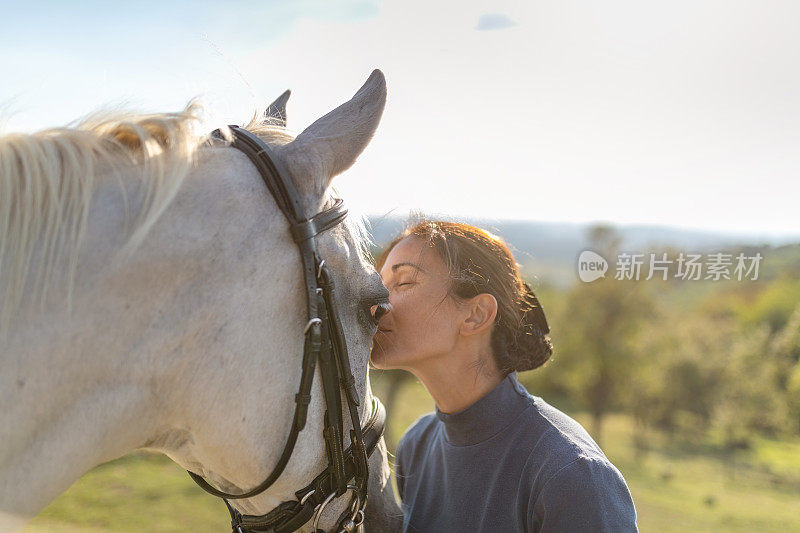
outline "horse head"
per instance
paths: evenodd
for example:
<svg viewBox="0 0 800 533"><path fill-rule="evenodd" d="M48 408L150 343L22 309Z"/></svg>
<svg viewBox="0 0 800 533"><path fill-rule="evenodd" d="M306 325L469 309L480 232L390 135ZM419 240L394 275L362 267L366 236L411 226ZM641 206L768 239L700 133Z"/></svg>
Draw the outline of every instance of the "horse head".
<svg viewBox="0 0 800 533"><path fill-rule="evenodd" d="M0 395L15 406L0 417L0 478L0 523L23 524L91 467L138 448L156 449L226 492L243 493L263 481L279 458L291 425L304 345L303 331L308 319L301 260L287 222L252 163L241 152L225 144L196 144L184 150L188 163L184 173L165 186L164 158L177 146L175 128L149 132L138 123L127 137L114 130L114 151L135 144L142 153L121 163L99 164L84 206L73 270L52 274L53 288L40 306L22 297L17 320L0 341ZM380 120L386 97L385 77L376 70L354 97L293 137L285 127L287 93L246 128L260 136L292 177L306 213L319 213L336 201L332 179L350 167L369 142ZM317 249L332 274L337 309L350 358L361 419L371 406L367 362L375 324L371 311L386 298L386 291L366 256L363 227L352 217L317 236ZM322 435L325 404L318 374L312 388L307 423L282 474L266 492L234 503L243 514L264 514L310 482L328 464ZM384 531L388 526L386 514L397 512L388 478L385 448L381 442L371 461L369 522ZM322 525L329 528L348 504L334 501L322 516ZM31 247L30 262L47 261L49 245L47 239ZM138 175L155 174L162 181L142 188ZM67 315L56 303L70 301ZM130 232L131 211L139 213ZM36 280L23 280L22 286L32 288ZM53 224L43 223L43 236Z"/></svg>

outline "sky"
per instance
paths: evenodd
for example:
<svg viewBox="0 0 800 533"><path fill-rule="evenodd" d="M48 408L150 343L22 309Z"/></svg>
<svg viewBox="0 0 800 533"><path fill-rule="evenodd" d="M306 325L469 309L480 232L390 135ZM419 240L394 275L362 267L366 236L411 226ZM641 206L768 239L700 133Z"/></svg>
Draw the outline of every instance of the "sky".
<svg viewBox="0 0 800 533"><path fill-rule="evenodd" d="M791 1L677 0L670 2L620 1L422 1L418 0L254 2L6 2L0 4L0 132L29 131L64 125L101 107L117 106L149 112L179 110L194 96L206 103L208 125L247 122L255 109L262 108L289 87L293 93L288 106L289 128L298 133L317 118L351 97L376 67L387 77L388 95L385 113L374 139L354 167L334 182L348 202L363 213L404 216L412 209L435 215L562 222L666 225L755 235L800 236L800 71L799 3Z"/></svg>

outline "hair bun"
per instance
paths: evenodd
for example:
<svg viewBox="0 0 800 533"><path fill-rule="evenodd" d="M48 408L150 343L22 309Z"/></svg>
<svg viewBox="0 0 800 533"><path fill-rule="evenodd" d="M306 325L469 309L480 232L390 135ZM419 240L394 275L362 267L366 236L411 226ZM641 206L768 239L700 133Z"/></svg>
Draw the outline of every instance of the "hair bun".
<svg viewBox="0 0 800 533"><path fill-rule="evenodd" d="M542 307L528 283L523 282L524 292L521 299L521 322L519 328L507 334L508 367L513 370L520 371L532 370L541 366L550 359L553 349L552 343L547 334L551 331Z"/></svg>
<svg viewBox="0 0 800 533"><path fill-rule="evenodd" d="M538 327L542 334L546 334L551 331L542 307L532 289L527 282L523 282L525 293L523 299L526 307L523 308L523 312L532 314L532 322Z"/></svg>

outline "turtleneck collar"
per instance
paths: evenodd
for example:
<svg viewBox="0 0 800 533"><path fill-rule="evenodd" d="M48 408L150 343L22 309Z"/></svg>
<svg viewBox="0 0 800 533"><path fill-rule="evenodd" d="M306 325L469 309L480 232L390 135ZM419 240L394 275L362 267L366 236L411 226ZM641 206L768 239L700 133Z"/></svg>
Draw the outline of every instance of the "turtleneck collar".
<svg viewBox="0 0 800 533"><path fill-rule="evenodd" d="M467 446L482 442L493 436L508 426L524 409L533 404L533 399L516 379L516 372L512 372L503 379L494 389L465 409L456 413L448 414L441 412L437 407L435 412L437 417L443 424L447 441L456 446Z"/></svg>

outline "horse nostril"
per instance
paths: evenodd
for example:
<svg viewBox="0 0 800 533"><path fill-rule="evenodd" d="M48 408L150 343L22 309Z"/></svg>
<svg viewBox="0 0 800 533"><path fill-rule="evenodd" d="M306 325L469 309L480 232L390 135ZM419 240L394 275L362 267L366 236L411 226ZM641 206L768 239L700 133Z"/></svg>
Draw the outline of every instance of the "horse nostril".
<svg viewBox="0 0 800 533"><path fill-rule="evenodd" d="M374 306L372 314L374 322L377 324L381 317L391 310L391 306L388 302L383 304L379 304Z"/></svg>

